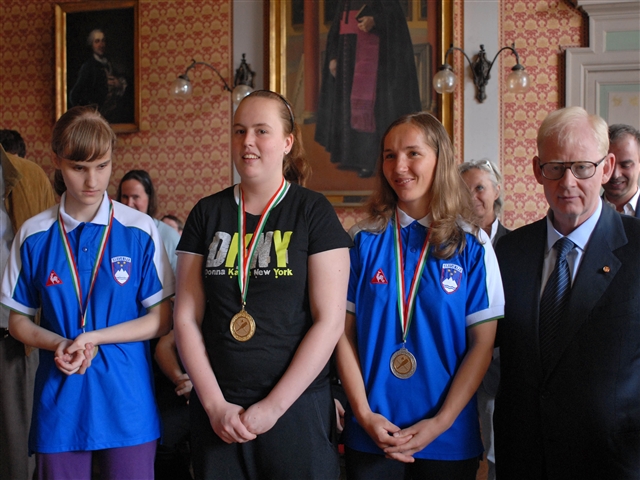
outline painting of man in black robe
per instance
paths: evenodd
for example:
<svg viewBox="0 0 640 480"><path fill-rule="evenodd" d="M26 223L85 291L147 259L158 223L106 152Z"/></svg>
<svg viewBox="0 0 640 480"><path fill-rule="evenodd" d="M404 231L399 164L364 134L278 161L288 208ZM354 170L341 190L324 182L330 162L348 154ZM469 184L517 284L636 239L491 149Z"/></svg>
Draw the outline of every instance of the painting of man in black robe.
<svg viewBox="0 0 640 480"><path fill-rule="evenodd" d="M133 18L131 9L114 10L73 13L67 15L68 77L68 108L79 105L97 105L101 114L112 124L134 123L133 29Z"/></svg>
<svg viewBox="0 0 640 480"><path fill-rule="evenodd" d="M381 135L394 120L403 115L422 110L412 42L404 13L397 0L341 0L338 4L335 17L328 34L317 117L315 140L330 153L332 162L340 169L357 171L359 176L364 178L373 175L378 155Z"/></svg>

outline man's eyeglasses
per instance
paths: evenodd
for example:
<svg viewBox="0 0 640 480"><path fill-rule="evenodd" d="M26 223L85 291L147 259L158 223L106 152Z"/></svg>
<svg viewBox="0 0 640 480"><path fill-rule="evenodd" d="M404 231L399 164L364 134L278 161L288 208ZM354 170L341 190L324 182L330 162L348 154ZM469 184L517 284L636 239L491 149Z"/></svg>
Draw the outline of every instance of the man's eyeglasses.
<svg viewBox="0 0 640 480"><path fill-rule="evenodd" d="M548 162L543 164L539 163L539 166L544 177L551 180L560 180L564 175L566 169L570 169L576 179L587 179L593 177L599 164L603 162L607 155L597 162L582 161L574 162Z"/></svg>

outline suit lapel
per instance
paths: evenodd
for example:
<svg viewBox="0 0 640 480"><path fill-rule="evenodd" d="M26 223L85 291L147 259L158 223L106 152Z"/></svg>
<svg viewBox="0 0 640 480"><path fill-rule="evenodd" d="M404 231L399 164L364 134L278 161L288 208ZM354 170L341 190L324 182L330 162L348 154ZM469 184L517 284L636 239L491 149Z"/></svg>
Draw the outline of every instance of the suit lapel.
<svg viewBox="0 0 640 480"><path fill-rule="evenodd" d="M546 246L547 229L546 218L532 224L532 230L528 234L528 240L521 243L521 254L517 260L523 276L518 283L518 315L532 320L522 324L528 330L522 335L531 338L534 345L533 351L535 358L531 359L535 366L537 379L542 379L542 368L539 339L539 313L542 270ZM528 275L523 272L534 272L534 275Z"/></svg>
<svg viewBox="0 0 640 480"><path fill-rule="evenodd" d="M640 206L640 197L639 197L635 207L635 216L636 218L640 218L640 209L637 207Z"/></svg>
<svg viewBox="0 0 640 480"><path fill-rule="evenodd" d="M627 237L619 214L614 209L603 207L601 216L590 238L573 285L567 309L568 314L559 327L557 342L557 347L549 360L549 369L546 376L552 373L554 368L568 346L589 317L594 307L599 301L620 268L621 262L612 251L627 243Z"/></svg>

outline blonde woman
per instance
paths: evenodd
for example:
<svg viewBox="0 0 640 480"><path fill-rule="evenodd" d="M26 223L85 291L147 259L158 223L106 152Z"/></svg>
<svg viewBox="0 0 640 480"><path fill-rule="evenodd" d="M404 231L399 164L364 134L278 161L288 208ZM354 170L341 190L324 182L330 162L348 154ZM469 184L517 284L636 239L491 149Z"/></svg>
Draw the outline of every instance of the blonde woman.
<svg viewBox="0 0 640 480"><path fill-rule="evenodd" d="M430 114L419 113L402 117L393 123L384 135L378 167L379 185L369 205L369 218L352 230L355 245L351 250L351 271L345 332L338 344L337 359L340 374L350 405L344 432L348 477L352 479L385 478L474 479L482 451L475 394L491 359L497 319L503 316L504 303L501 280L496 259L487 237L480 230L478 239L469 223L473 217L468 193L457 171L450 141L441 123Z"/></svg>

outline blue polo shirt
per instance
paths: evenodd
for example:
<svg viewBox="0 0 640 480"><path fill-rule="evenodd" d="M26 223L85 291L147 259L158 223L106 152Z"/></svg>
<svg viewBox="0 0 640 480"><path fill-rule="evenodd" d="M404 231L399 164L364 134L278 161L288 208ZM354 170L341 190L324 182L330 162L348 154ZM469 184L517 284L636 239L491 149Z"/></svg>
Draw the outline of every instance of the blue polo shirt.
<svg viewBox="0 0 640 480"><path fill-rule="evenodd" d="M31 451L46 453L94 450L143 444L160 436L159 416L154 398L150 350L148 341L100 345L97 355L85 374L67 376L58 370L54 362L54 351L40 351L40 362L35 381L33 417L29 445ZM33 316L38 308L42 307L41 326L66 338L73 339L81 333L80 309L58 222L59 207L77 265L83 298L87 298L92 272L103 233L109 219L109 200L106 193L99 210L92 222L79 223L64 212L65 194L60 204L28 220L17 233L3 279L0 303L26 316ZM174 294L174 279L162 242L151 217L113 201L114 216L111 230L87 310L86 331L97 330L138 318L146 314L148 309Z"/></svg>
<svg viewBox="0 0 640 480"><path fill-rule="evenodd" d="M358 354L369 404L373 412L381 414L400 428L405 428L436 414L442 406L457 370L467 351L467 328L483 322L496 320L504 315L504 295L497 261L489 238L482 232L483 244L471 233L466 233L466 247L449 259L438 259L429 253L420 283L413 316L405 347L416 357L417 369L409 379L400 379L393 375L389 365L392 355L402 347L402 333L398 311L396 287L398 280L394 259L394 224L391 220L383 232L377 234L357 226L352 232L355 246L351 250L351 271L348 294L348 310L355 315ZM482 454L475 395L450 428L413 457L422 459L445 460L463 460ZM429 217L416 221L401 212L402 237L407 294L430 223ZM384 454L350 413L345 428L345 444L352 449L370 453ZM461 225L468 232L469 227Z"/></svg>

